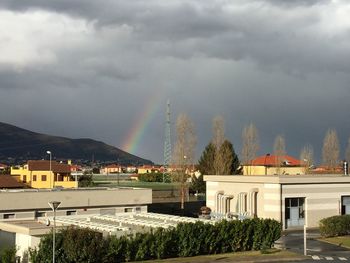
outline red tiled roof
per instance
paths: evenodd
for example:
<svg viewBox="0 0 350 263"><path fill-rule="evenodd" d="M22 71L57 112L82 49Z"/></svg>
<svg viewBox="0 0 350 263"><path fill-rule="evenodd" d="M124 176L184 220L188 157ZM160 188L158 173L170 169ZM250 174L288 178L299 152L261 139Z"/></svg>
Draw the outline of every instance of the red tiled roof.
<svg viewBox="0 0 350 263"><path fill-rule="evenodd" d="M9 175L0 175L0 188L24 188L25 186L25 185L21 183L16 181L16 179Z"/></svg>
<svg viewBox="0 0 350 263"><path fill-rule="evenodd" d="M262 155L264 156L260 156L253 160L252 159L251 165L270 166L276 166L277 160L277 156L275 155ZM299 160L287 155L285 155L280 158L281 160L281 165L284 166L301 166L301 164L300 160Z"/></svg>
<svg viewBox="0 0 350 263"><path fill-rule="evenodd" d="M9 167L5 164L0 163L0 168L4 168Z"/></svg>
<svg viewBox="0 0 350 263"><path fill-rule="evenodd" d="M81 171L82 169L80 165L68 165L70 166L70 170L73 171Z"/></svg>
<svg viewBox="0 0 350 263"><path fill-rule="evenodd" d="M29 171L49 171L50 169L50 161L46 160L32 160L27 162ZM62 173L68 173L72 170L70 170L70 165L61 163L57 163L56 161L51 161L51 169L53 172Z"/></svg>

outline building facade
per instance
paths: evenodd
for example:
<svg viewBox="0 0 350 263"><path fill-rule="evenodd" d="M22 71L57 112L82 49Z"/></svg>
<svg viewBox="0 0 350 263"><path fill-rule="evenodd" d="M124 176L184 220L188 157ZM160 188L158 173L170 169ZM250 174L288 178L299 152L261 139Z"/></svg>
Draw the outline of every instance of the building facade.
<svg viewBox="0 0 350 263"><path fill-rule="evenodd" d="M48 203L50 201L60 201L61 203L56 213L56 217L63 217L72 218L81 216L98 215L114 215L118 213L133 212L147 212L147 205L152 203L152 189L128 188L80 188L78 189L34 189L0 190L0 249L10 245L17 248L17 255L22 257L24 252L30 247L33 248L39 244L41 236L50 232L53 226L44 224L48 218L52 219L53 213Z"/></svg>
<svg viewBox="0 0 350 263"><path fill-rule="evenodd" d="M281 174L292 175L305 174L306 169L304 165L299 160L287 155L282 156L278 157L275 155L265 154L267 155L260 156L253 160L248 164L242 165L243 175L276 175Z"/></svg>
<svg viewBox="0 0 350 263"><path fill-rule="evenodd" d="M300 228L304 226L304 224L308 227L318 227L320 220L326 217L343 214L350 214L350 176L332 175L287 175L277 176L273 175L263 176L213 176L204 176L207 187L207 206L210 207L214 214L223 217L231 216L240 217L251 217L272 218L282 222L283 229Z"/></svg>
<svg viewBox="0 0 350 263"><path fill-rule="evenodd" d="M106 175L120 173L122 173L122 166L116 164L112 164L107 166L106 166L100 169L100 173Z"/></svg>
<svg viewBox="0 0 350 263"><path fill-rule="evenodd" d="M77 181L71 176L71 172L70 165L66 164L59 163L55 161L38 160L31 160L26 164L22 166L18 167L11 167L11 174L17 181L25 184L32 188L52 188L56 187L69 188L74 188L78 187Z"/></svg>

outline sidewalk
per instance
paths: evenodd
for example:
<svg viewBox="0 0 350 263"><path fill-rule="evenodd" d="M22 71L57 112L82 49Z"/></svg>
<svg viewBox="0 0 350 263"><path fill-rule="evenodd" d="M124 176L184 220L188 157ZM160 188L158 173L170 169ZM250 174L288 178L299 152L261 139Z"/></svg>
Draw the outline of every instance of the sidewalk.
<svg viewBox="0 0 350 263"><path fill-rule="evenodd" d="M318 229L307 229L306 252L309 257L315 260L319 260L324 259L331 260L331 258L343 258L340 260L350 260L350 250L346 248L336 245L318 240L321 236ZM303 230L296 230L292 231L284 231L280 239L276 242L277 248L284 249L287 251L293 252L299 255L304 255L304 235Z"/></svg>
<svg viewBox="0 0 350 263"><path fill-rule="evenodd" d="M240 252L223 254L215 255L211 255L191 257L185 258L177 258L161 260L154 260L150 262L166 263L170 262L183 263L198 263L196 262L205 263L210 263L217 262L224 263L239 262L243 263L254 262L295 262L304 260L309 259L309 257L305 257L292 252L283 250L281 251L274 249L267 254L263 254L259 251Z"/></svg>

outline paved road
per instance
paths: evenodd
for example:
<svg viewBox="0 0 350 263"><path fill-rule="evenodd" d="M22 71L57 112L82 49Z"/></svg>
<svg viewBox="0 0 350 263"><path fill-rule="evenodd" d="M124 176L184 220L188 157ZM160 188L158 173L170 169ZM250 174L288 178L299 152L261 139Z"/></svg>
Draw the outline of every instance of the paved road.
<svg viewBox="0 0 350 263"><path fill-rule="evenodd" d="M317 240L320 236L319 232L314 230L309 230L307 234L307 254L311 259L300 262L313 262L311 261L320 262L350 262L350 250L336 245L330 244L323 242ZM278 242L288 250L295 252L299 254L304 254L304 246L303 231L285 231L282 236Z"/></svg>

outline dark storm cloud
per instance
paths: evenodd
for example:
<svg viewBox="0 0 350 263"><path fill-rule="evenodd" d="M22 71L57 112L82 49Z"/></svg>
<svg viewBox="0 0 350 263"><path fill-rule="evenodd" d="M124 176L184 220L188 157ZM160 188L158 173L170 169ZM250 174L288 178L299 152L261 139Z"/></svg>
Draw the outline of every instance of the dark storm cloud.
<svg viewBox="0 0 350 263"><path fill-rule="evenodd" d="M219 1L213 4L203 1L170 1L168 5L158 1L109 1L102 4L95 1L30 1L20 2L8 1L2 3L4 7L16 10L44 9L82 17L92 21L96 27L116 27L124 25L130 27L132 40L139 42L135 46L140 49L147 47L144 52L149 52L152 56L161 55L168 55L183 58L190 58L198 54L223 59L252 59L263 65L281 67L289 73L312 71L339 71L348 72L350 64L348 57L349 51L349 36L335 32L322 32L322 18L320 14L327 6L325 1L254 1L229 5ZM312 5L318 4L318 8L308 7L307 4Z"/></svg>
<svg viewBox="0 0 350 263"><path fill-rule="evenodd" d="M280 0L258 1L158 1L154 0L112 1L91 1L44 0L14 1L0 1L0 13L7 24L0 29L0 48L5 51L0 56L0 120L41 131L66 136L95 138L119 146L154 96L160 94L159 106L148 127L136 153L156 161L161 161L163 143L161 137L164 127L164 109L166 99L171 98L174 118L177 113L185 111L192 117L197 125L199 149L203 149L211 135L211 118L220 113L226 118L228 136L240 150L240 133L243 126L251 121L255 122L261 132L262 152L271 152L274 136L280 133L285 135L287 142L287 150L297 157L299 149L309 141L319 150L324 135L328 127L338 128L342 142L346 140L350 126L346 116L350 94L348 86L350 65L350 23L348 17L350 6L346 1L284 1ZM16 101L17 108L9 101Z"/></svg>

